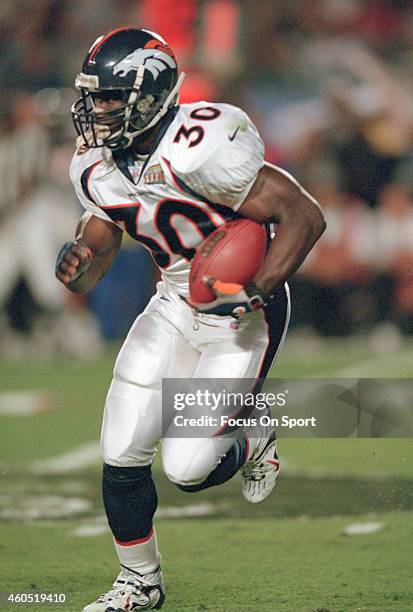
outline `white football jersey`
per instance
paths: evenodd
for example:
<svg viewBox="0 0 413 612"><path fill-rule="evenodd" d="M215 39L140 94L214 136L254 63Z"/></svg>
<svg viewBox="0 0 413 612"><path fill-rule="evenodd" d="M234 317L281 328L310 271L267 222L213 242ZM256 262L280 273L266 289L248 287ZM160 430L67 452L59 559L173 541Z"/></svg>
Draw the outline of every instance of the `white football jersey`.
<svg viewBox="0 0 413 612"><path fill-rule="evenodd" d="M76 152L71 163L70 176L81 204L95 216L113 222L150 250L156 263L161 269L164 282L181 295L187 296L190 264L196 248L209 234L226 221L241 217L237 211L246 198L264 162L264 145L253 123L241 109L227 104L199 102L175 107L167 115L151 155L132 158L128 150L112 151L107 148L90 149L83 153Z"/></svg>

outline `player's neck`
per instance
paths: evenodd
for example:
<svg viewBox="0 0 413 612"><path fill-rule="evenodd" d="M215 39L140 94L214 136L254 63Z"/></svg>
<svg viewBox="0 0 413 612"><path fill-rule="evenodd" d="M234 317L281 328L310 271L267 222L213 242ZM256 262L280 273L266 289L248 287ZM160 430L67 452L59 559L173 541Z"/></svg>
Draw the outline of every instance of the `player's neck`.
<svg viewBox="0 0 413 612"><path fill-rule="evenodd" d="M160 128L160 124L158 124L148 131L149 134L143 133L140 138L135 138L129 149L133 153L137 155L145 155L149 154L153 147L156 139L158 135Z"/></svg>

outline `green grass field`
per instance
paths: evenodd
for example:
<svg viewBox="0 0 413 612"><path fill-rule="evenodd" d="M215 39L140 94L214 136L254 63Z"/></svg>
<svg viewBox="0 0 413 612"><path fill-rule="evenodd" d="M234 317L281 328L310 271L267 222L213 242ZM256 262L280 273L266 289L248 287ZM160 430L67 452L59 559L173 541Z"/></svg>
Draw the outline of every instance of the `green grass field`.
<svg viewBox="0 0 413 612"><path fill-rule="evenodd" d="M157 526L168 590L164 611L245 611L308 612L391 611L408 612L413 610L412 552L413 530L413 445L411 439L288 439L278 442L285 465L274 495L260 506L247 505L241 496L237 477L225 485L193 495L180 492L161 475L159 463L154 464L161 506ZM47 412L20 416L0 416L0 519L0 591L67 592L68 604L46 606L47 610L78 611L109 587L117 572L117 560L105 525L100 497L99 466L94 442L98 441L102 407L116 352L108 351L108 355L95 362L79 364L67 359L54 363L2 363L0 392L16 390L38 391L47 394L56 409ZM283 377L314 376L342 376L407 377L413 370L413 349L406 347L397 353L373 355L366 346L350 342L318 345L305 355L299 345L288 345L272 375ZM378 523L376 532L348 536L345 529L354 524ZM0 610L42 610L42 605L7 605L0 601ZM77 452L54 464L48 461L73 450ZM75 466L79 448L85 463Z"/></svg>

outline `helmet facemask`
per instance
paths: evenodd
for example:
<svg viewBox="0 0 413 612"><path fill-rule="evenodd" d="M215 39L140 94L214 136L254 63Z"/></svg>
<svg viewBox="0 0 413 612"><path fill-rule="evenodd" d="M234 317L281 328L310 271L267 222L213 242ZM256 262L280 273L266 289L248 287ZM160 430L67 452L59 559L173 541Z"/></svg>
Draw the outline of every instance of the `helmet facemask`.
<svg viewBox="0 0 413 612"><path fill-rule="evenodd" d="M72 116L77 133L83 138L85 145L89 148L95 148L106 146L112 149L126 148L131 145L134 138L154 126L178 100L178 93L184 77L184 73L181 74L174 88L169 92L166 88L160 93L145 93L141 86L143 79L143 71L138 71L136 81L137 87L118 89L113 88L101 89L88 89L80 86L81 96L74 104L72 108ZM99 102L108 102L111 101L119 101L119 106L110 110L99 109ZM77 79L81 81L82 74Z"/></svg>

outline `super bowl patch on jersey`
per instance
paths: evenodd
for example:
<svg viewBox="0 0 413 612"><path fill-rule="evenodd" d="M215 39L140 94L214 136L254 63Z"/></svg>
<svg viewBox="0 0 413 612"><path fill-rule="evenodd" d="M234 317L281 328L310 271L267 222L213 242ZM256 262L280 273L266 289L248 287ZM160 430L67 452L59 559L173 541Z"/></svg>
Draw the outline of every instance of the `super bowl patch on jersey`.
<svg viewBox="0 0 413 612"><path fill-rule="evenodd" d="M161 166L159 164L155 164L148 168L144 175L144 180L145 184L166 184L165 176Z"/></svg>

